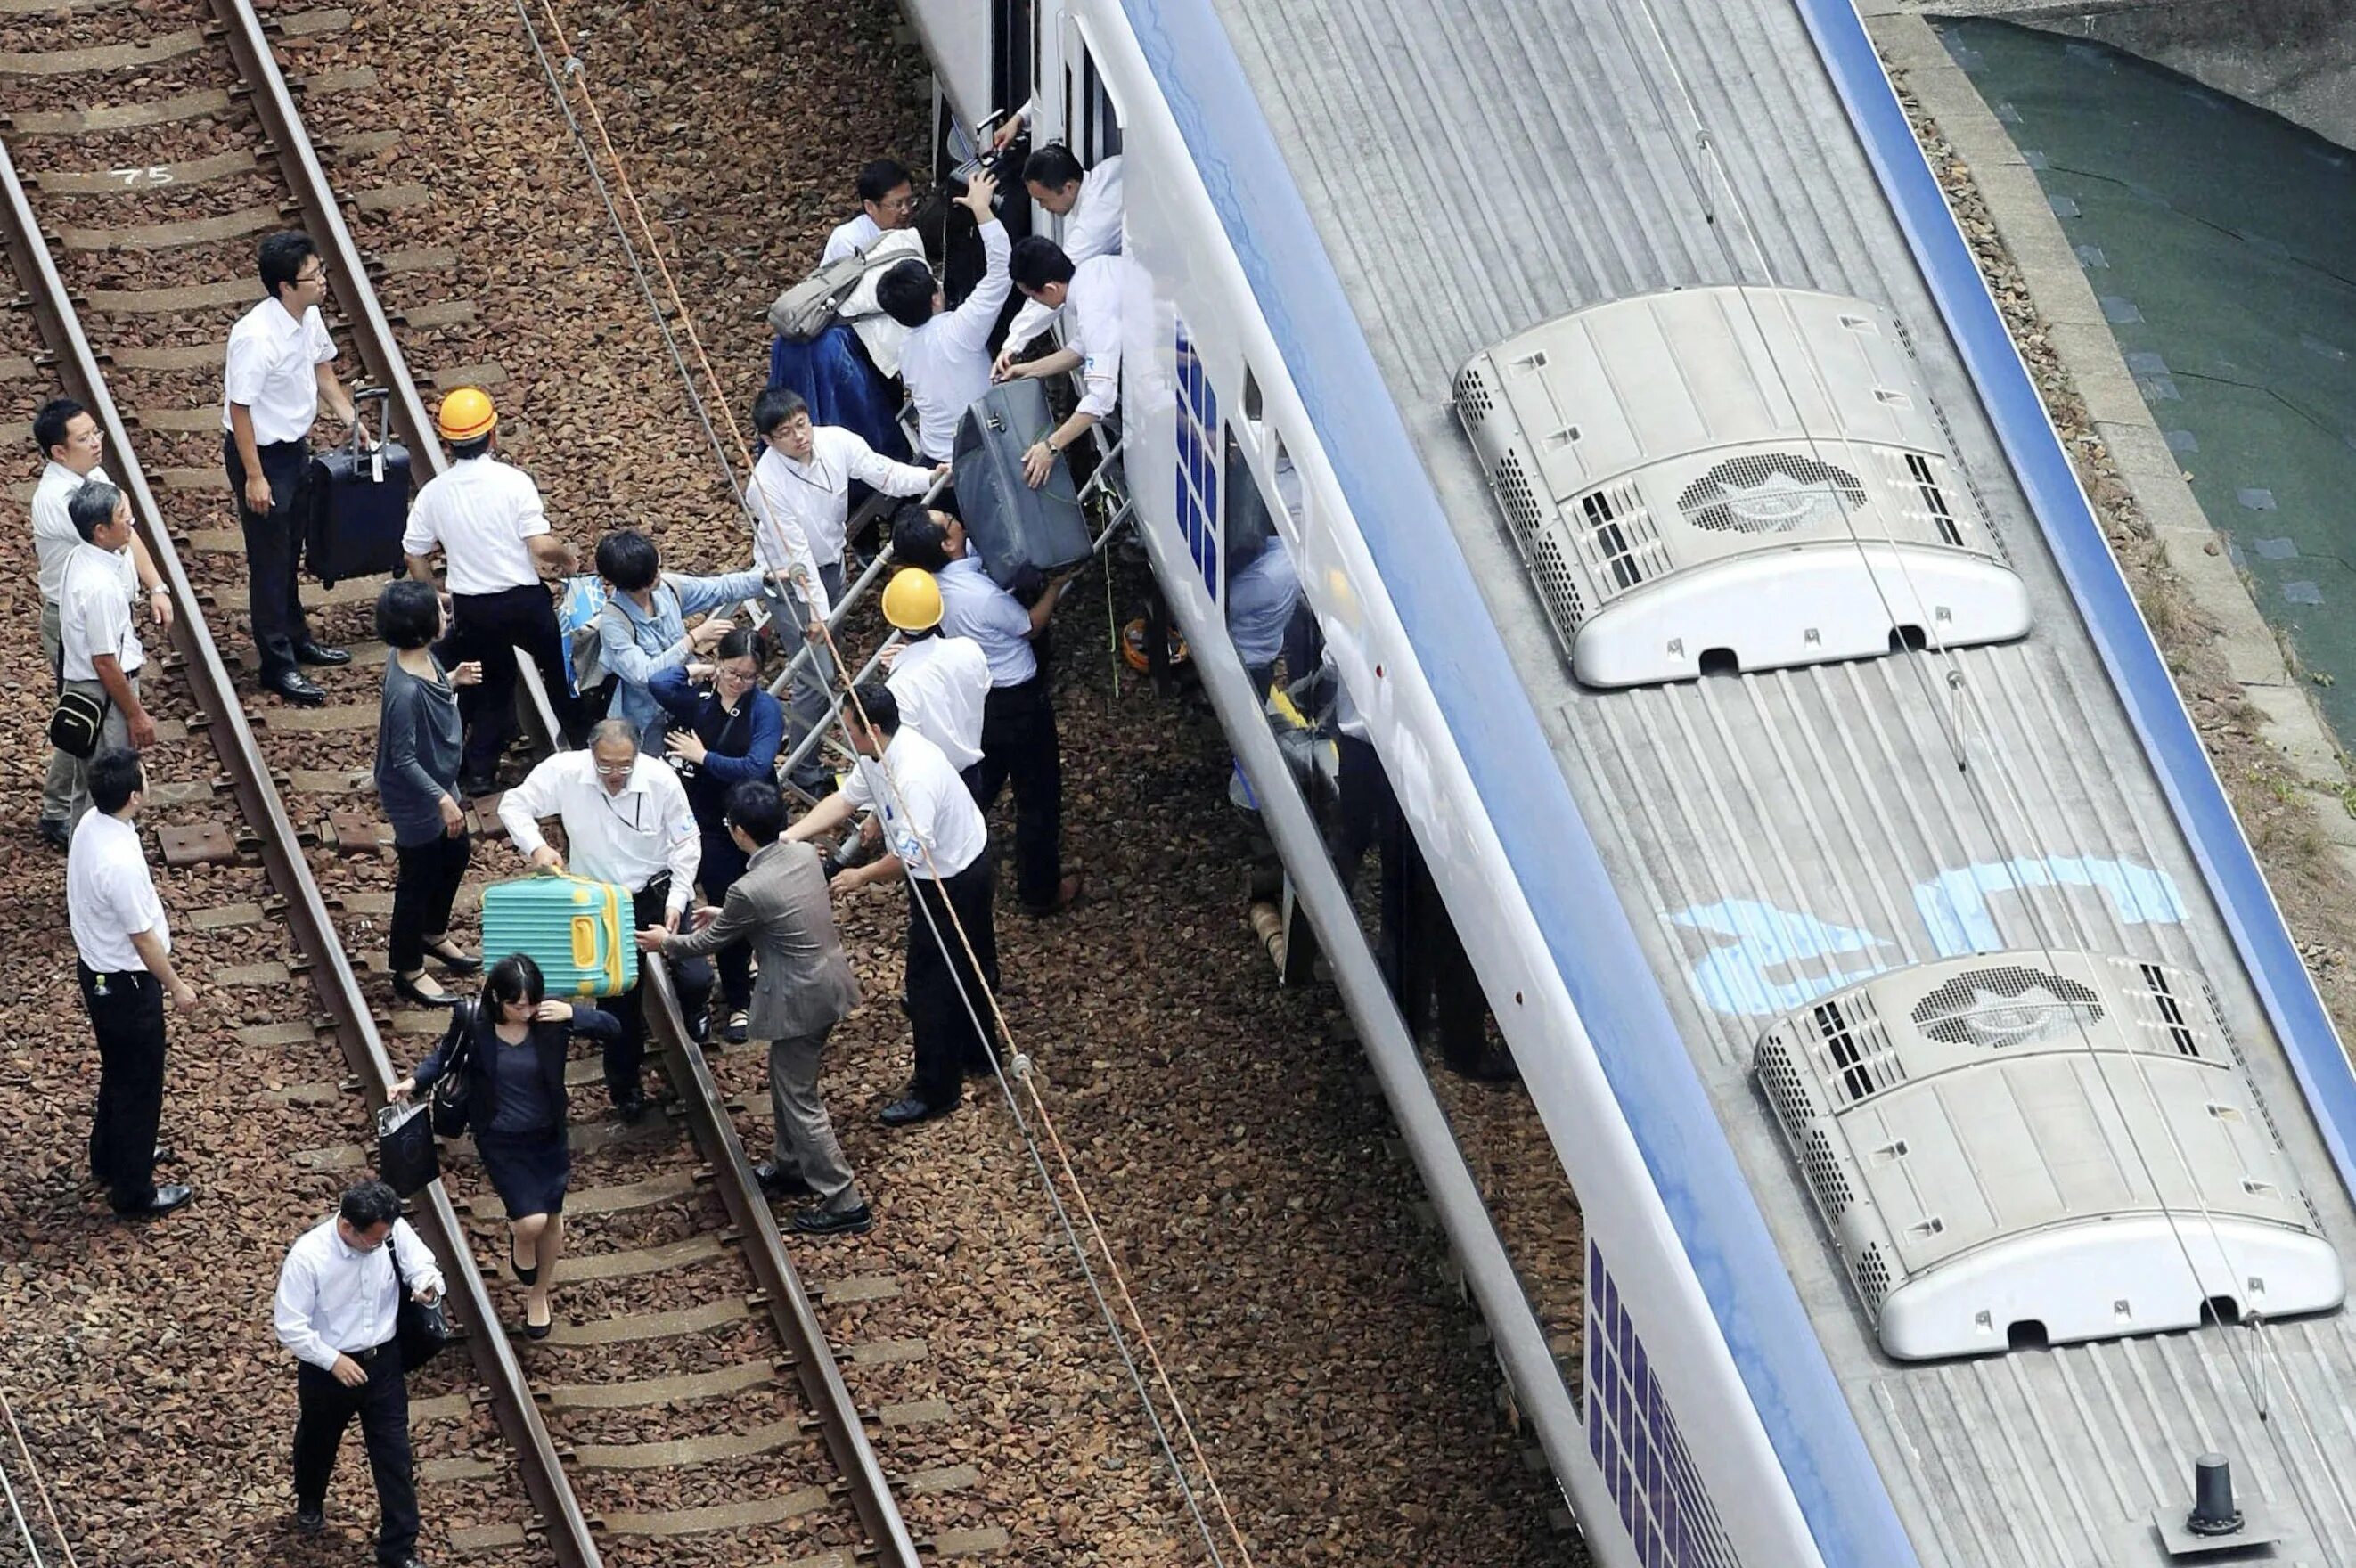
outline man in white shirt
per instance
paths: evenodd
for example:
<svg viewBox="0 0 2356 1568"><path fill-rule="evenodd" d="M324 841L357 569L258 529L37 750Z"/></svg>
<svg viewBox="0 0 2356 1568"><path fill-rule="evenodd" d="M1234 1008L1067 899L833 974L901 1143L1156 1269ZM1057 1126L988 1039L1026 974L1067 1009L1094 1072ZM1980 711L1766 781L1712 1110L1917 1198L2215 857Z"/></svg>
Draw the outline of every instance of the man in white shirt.
<svg viewBox="0 0 2356 1568"><path fill-rule="evenodd" d="M128 499L110 483L86 481L67 501L68 516L80 542L67 558L59 586L60 690L79 693L102 705L103 716L96 749L128 746L143 750L154 744L155 726L141 702L137 677L145 660L135 621L139 585L129 549L133 532ZM85 768L78 764L67 773L69 823L78 822L90 806Z"/></svg>
<svg viewBox="0 0 2356 1568"><path fill-rule="evenodd" d="M515 697L518 649L532 657L569 745L579 740L567 652L542 571L563 574L575 569L575 552L551 530L540 493L530 477L496 456L497 411L487 395L473 387L450 391L436 412L437 433L450 445L451 466L418 490L402 541L411 578L432 584L434 552L444 554L450 615L447 663L480 662L481 682L458 692L466 735L458 782L462 795L482 795L495 788L496 767L519 727Z"/></svg>
<svg viewBox="0 0 2356 1568"><path fill-rule="evenodd" d="M189 1186L154 1183L160 1117L166 1049L165 999L184 1011L196 1004L197 992L178 976L169 958L170 933L134 820L144 800L145 775L137 752L115 748L100 752L89 765L90 785L97 808L77 826L67 860L67 902L80 993L100 1052L101 1072L89 1148L93 1175L107 1189L112 1209L121 1218L149 1218L167 1213L191 1201Z"/></svg>
<svg viewBox="0 0 2356 1568"><path fill-rule="evenodd" d="M883 310L911 331L902 351L901 378L918 415L918 450L925 463L942 464L952 459L956 430L967 409L989 389L991 359L988 344L1009 294L1010 239L991 208L997 183L989 174L977 172L960 201L975 218L985 251L986 272L965 301L952 312L926 265L913 259L894 264L876 283L877 303Z"/></svg>
<svg viewBox="0 0 2356 1568"><path fill-rule="evenodd" d="M1061 859L1060 749L1049 672L1039 658L1033 643L1045 630L1073 572L1053 579L1029 610L988 575L981 561L971 553L962 522L946 513L905 506L894 528L894 553L899 561L934 573L941 601L940 631L949 638L971 638L984 654L991 679L980 734L981 758L972 771L975 801L986 813L1011 781L1015 805L1014 856L1018 898L1025 912L1043 917L1066 908L1079 897L1079 878L1064 874Z"/></svg>
<svg viewBox="0 0 2356 1568"><path fill-rule="evenodd" d="M897 700L881 682L860 685L843 713L844 729L862 760L841 790L823 800L787 831L787 840L803 841L839 827L870 807L881 820L885 853L873 862L839 872L830 883L837 895L885 880L904 879L909 891L904 1004L913 1028L915 1069L909 1092L880 1113L883 1123L897 1127L948 1114L961 1104L963 1073L991 1071L990 995L999 984L992 904L993 878L985 820L949 761L930 740L902 723Z"/></svg>
<svg viewBox="0 0 2356 1568"><path fill-rule="evenodd" d="M358 1416L381 1511L376 1553L381 1568L420 1568L414 1551L418 1528L405 1375L398 1338L400 1293L429 1304L440 1298L445 1281L433 1254L400 1213L400 1200L390 1186L370 1179L346 1190L335 1215L305 1232L293 1244L283 1264L273 1309L275 1336L297 1359L298 1416L294 1441L295 1529L313 1536L325 1530L324 1503L344 1432Z"/></svg>
<svg viewBox="0 0 2356 1568"><path fill-rule="evenodd" d="M59 597L68 557L83 542L68 515L68 498L90 478L106 479L101 464L104 435L94 417L75 400L60 398L45 404L36 414L32 433L47 461L29 505L41 602L40 638L53 682L62 690L62 651ZM53 748L44 782L37 830L44 842L61 852L68 847L75 792L83 762ZM134 531L129 548L145 603L155 625L167 628L172 617L172 601L145 545Z"/></svg>
<svg viewBox="0 0 2356 1568"><path fill-rule="evenodd" d="M795 661L808 639L814 646L795 670L787 746L790 752L814 727L826 723L834 672L816 629L843 593L849 485L855 481L894 498L921 496L948 473L946 463L929 469L884 459L850 429L812 425L806 400L798 392L781 387L766 389L755 401L752 419L763 443L750 496L755 562L796 585L792 594L769 592L770 624L783 656ZM795 780L809 790L824 772L823 763L814 756L805 764L812 775Z"/></svg>
<svg viewBox="0 0 2356 1568"><path fill-rule="evenodd" d="M498 815L516 849L536 867L619 886L634 897L632 930L659 925L676 931L691 897L701 857L701 832L678 774L661 761L642 756L635 727L628 720L607 719L591 728L588 748L552 755L500 798ZM635 1120L646 1108L639 1081L645 1038L642 973L639 983L605 1006L623 1024L622 1036L604 1051L608 1094L625 1120ZM691 1028L701 1040L713 976L708 960L691 956L673 966L673 980ZM549 845L538 824L546 817L559 817L564 827L572 860Z"/></svg>
<svg viewBox="0 0 2356 1568"><path fill-rule="evenodd" d="M1070 308L1065 318L1063 347L1051 355L1019 364L1008 363L996 373L1000 379L1043 378L1078 369L1083 379L1082 396L1073 414L1028 449L1023 456L1025 479L1034 489L1046 481L1055 456L1115 411L1119 400L1121 347L1120 297L1126 275L1119 254L1100 254L1077 264L1053 241L1040 236L1027 236L1014 247L1008 268L1014 285L1030 301L1054 312Z"/></svg>
<svg viewBox="0 0 2356 1568"><path fill-rule="evenodd" d="M909 566L896 571L882 595L885 620L909 640L885 651L886 684L897 701L904 723L938 746L972 791L977 789L986 702L991 685L988 657L972 637L942 635L943 600L932 572Z"/></svg>
<svg viewBox="0 0 2356 1568"><path fill-rule="evenodd" d="M310 435L323 398L341 422L354 423L354 407L332 364L337 352L319 312L327 292L327 268L306 235L294 231L269 235L259 247L258 268L267 297L243 315L230 330L226 353L222 419L224 463L241 517L248 560L251 620L261 659L261 684L298 706L320 706L326 694L300 670L303 665L328 667L348 664L348 652L313 641L297 592L302 526L309 507Z"/></svg>
<svg viewBox="0 0 2356 1568"><path fill-rule="evenodd" d="M862 205L862 213L832 229L821 252L821 267L852 254L863 253L884 232L907 227L917 204L909 170L895 160L884 157L863 166L856 179L856 191Z"/></svg>
<svg viewBox="0 0 2356 1568"><path fill-rule="evenodd" d="M1071 151L1057 143L1034 149L1024 161L1023 177L1025 188L1040 209L1061 219L1059 247L1076 266L1098 256L1119 252L1122 248L1123 196L1121 181L1122 159L1117 155L1101 160L1094 168L1084 169ZM1033 343L1060 315L1060 309L1028 298L1010 326L992 373L1002 378L1020 352Z"/></svg>

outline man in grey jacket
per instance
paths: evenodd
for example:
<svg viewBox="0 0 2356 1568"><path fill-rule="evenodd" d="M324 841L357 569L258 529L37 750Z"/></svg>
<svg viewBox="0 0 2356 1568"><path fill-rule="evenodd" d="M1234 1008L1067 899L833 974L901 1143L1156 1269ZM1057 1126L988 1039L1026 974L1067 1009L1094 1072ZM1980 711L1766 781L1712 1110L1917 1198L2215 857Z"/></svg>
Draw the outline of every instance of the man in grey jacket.
<svg viewBox="0 0 2356 1568"><path fill-rule="evenodd" d="M832 917L827 881L818 853L809 845L779 841L787 811L775 784L749 781L736 785L726 799L726 827L748 859L745 872L730 889L721 907L696 910L697 930L687 935L653 926L637 933L641 948L676 957L712 954L738 940L750 940L759 970L747 1023L751 1038L768 1040L770 1089L774 1119L774 1159L755 1168L765 1189L775 1195L812 1197L815 1204L792 1215L792 1229L811 1235L864 1233L873 1223L818 1090L821 1058L829 1032L862 999Z"/></svg>

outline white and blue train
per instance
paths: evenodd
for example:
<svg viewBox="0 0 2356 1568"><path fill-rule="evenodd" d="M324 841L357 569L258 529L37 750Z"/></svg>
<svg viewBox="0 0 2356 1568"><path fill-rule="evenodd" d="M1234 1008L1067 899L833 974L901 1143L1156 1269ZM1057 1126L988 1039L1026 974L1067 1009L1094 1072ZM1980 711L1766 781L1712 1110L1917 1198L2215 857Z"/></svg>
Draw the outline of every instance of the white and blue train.
<svg viewBox="0 0 2356 1568"><path fill-rule="evenodd" d="M1501 1361L1600 1562L1721 1568L2147 1568L2207 1562L2356 1563L2356 1342L2343 1302L2356 1082L2173 686L1848 0L908 0L949 112L968 125L1036 90L1039 133L1126 162L1123 460L1155 569L1494 1330ZM1223 486L1231 443L1264 497L1584 1217L1584 1352L1567 1378L1556 1363L1224 632ZM2194 1497L2198 1459L2229 1460L2235 1496Z"/></svg>

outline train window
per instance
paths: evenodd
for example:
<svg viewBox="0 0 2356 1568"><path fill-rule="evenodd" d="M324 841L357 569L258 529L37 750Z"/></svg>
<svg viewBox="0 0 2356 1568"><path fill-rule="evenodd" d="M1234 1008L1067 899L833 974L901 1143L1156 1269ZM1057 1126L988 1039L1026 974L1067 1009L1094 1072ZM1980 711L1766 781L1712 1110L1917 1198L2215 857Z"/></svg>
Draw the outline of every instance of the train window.
<svg viewBox="0 0 2356 1568"><path fill-rule="evenodd" d="M1117 114L1092 57L1083 56L1084 112L1081 145L1085 161L1090 165L1120 153L1121 136Z"/></svg>
<svg viewBox="0 0 2356 1568"><path fill-rule="evenodd" d="M1030 99L1033 83L1033 0L993 0L992 28L992 104L1011 113Z"/></svg>
<svg viewBox="0 0 2356 1568"><path fill-rule="evenodd" d="M1258 379L1251 366L1247 362L1244 368L1244 382L1242 402L1244 419L1255 428L1255 434L1264 421L1264 399Z"/></svg>

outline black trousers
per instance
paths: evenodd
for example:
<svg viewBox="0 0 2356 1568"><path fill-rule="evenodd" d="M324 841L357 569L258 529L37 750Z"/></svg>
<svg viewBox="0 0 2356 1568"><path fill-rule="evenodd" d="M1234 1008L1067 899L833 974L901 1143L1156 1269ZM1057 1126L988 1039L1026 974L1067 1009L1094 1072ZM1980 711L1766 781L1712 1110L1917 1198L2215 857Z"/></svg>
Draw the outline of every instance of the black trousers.
<svg viewBox="0 0 2356 1568"><path fill-rule="evenodd" d="M267 514L253 513L244 499L245 470L232 434L223 436L224 464L239 512L248 560L251 621L265 681L297 668L294 647L310 640L298 585L302 532L310 497L310 451L306 441L259 444L256 451L272 492L272 507Z"/></svg>
<svg viewBox="0 0 2356 1568"><path fill-rule="evenodd" d="M609 1093L616 1104L639 1093L647 1033L644 1012L645 975L642 967L640 981L605 1005L622 1025L621 1035L604 1049L604 1067ZM712 965L701 956L666 959L685 1016L691 1029L702 1016L713 987ZM664 923L670 877L665 872L635 895L633 930Z"/></svg>
<svg viewBox="0 0 2356 1568"><path fill-rule="evenodd" d="M490 777L519 727L516 701L519 649L531 658L539 672L567 745L578 745L584 737L570 688L570 665L550 592L536 582L483 595L451 595L451 630L439 651L446 666L479 660L484 673L480 685L459 688L458 699L466 733L460 776L470 779Z"/></svg>
<svg viewBox="0 0 2356 1568"><path fill-rule="evenodd" d="M470 863L471 834L462 831L456 837L441 837L415 846L396 846L397 875L390 927L389 961L395 975L411 974L424 966L423 938L427 933L447 933L454 901Z"/></svg>
<svg viewBox="0 0 2356 1568"><path fill-rule="evenodd" d="M723 904L728 891L744 873L748 859L724 831L715 832L708 828L701 835L701 852L698 878L704 902L714 907ZM712 955L722 1000L728 1011L748 1008L753 993L752 952L749 940L740 940Z"/></svg>
<svg viewBox="0 0 2356 1568"><path fill-rule="evenodd" d="M994 870L987 849L970 866L940 884L925 876L908 876L909 920L906 941L905 1008L913 1025L915 1065L911 1093L929 1105L952 1105L960 1100L966 1070L988 1071L992 1012L977 979L995 992L1000 979L994 929ZM980 963L979 976L948 915L952 908Z"/></svg>
<svg viewBox="0 0 2356 1568"><path fill-rule="evenodd" d="M361 1357L369 1377L359 1388L346 1388L331 1373L308 1363L299 1364L297 1375L298 1416L294 1441L294 1487L299 1506L323 1507L342 1437L355 1415L359 1418L381 1512L376 1558L390 1568L412 1553L419 1531L406 1387L397 1344L390 1342Z"/></svg>
<svg viewBox="0 0 2356 1568"><path fill-rule="evenodd" d="M1062 882L1060 751L1047 670L1043 657L1040 673L1021 686L991 688L986 699L981 736L982 759L969 772L976 803L986 812L993 805L1002 786L1012 781L1015 805L1014 855L1017 895L1025 907L1035 911L1053 908Z"/></svg>
<svg viewBox="0 0 2356 1568"><path fill-rule="evenodd" d="M166 1036L161 983L144 970L99 974L77 960L78 979L100 1053L101 1073L88 1151L94 1178L109 1189L110 1200L118 1211L140 1208L155 1201L154 1155L162 1104Z"/></svg>

